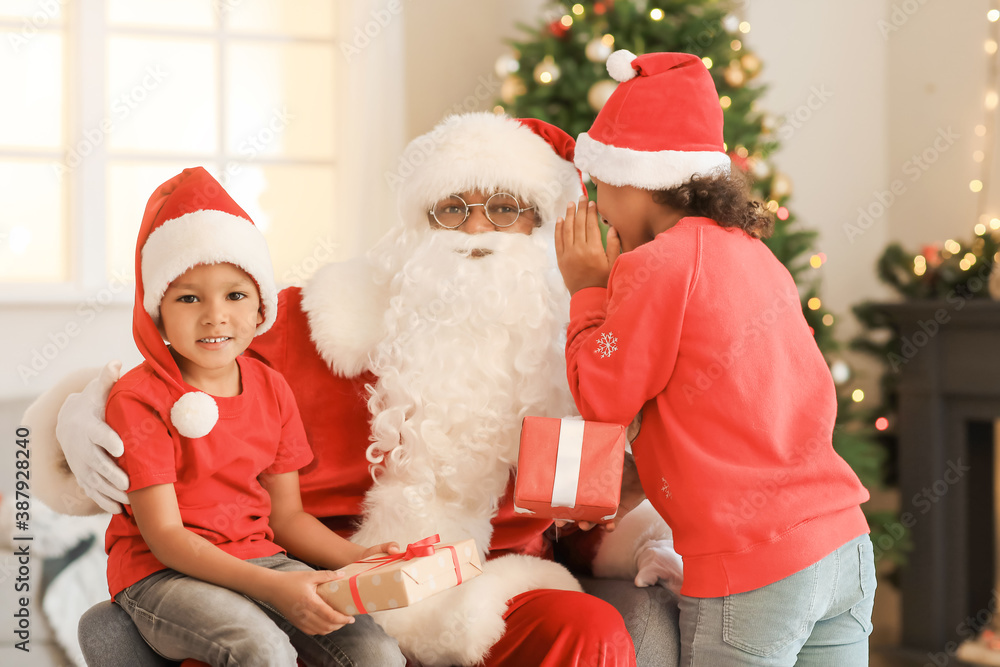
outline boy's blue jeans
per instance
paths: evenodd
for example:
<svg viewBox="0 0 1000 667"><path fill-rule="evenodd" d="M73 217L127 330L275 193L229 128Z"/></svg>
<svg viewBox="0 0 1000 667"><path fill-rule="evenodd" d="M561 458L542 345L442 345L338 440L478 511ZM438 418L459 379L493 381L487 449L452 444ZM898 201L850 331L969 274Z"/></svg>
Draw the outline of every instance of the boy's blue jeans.
<svg viewBox="0 0 1000 667"><path fill-rule="evenodd" d="M175 660L195 658L213 665L270 666L295 666L299 654L307 664L342 667L365 665L376 667L403 665L405 661L396 644L369 616L358 616L353 623L325 636L306 635L270 608L239 593L169 570L163 570L145 578L118 594L116 600L132 618L139 632L160 655ZM279 554L247 561L270 569L286 571L310 570L309 566Z"/></svg>
<svg viewBox="0 0 1000 667"><path fill-rule="evenodd" d="M733 666L800 667L865 666L869 664L868 638L872 630L871 619L876 583L872 543L866 534L845 544L810 567L760 589L718 598L680 597L681 667L729 667Z"/></svg>

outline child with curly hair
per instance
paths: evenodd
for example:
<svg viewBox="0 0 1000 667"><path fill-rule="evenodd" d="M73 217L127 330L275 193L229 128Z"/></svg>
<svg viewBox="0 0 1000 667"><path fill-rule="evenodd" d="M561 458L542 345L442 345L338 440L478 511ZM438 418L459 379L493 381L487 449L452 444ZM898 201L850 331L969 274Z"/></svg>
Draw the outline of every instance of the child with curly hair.
<svg viewBox="0 0 1000 667"><path fill-rule="evenodd" d="M721 109L712 77L699 57L680 53L633 54L619 50L608 61L609 72L621 83L577 145L575 162L597 185L597 201L569 205L555 232L559 266L572 297L566 351L569 381L579 410L586 419L629 425L638 412L643 422L632 449L646 496L674 531L674 546L683 559L683 582L680 592L682 665L725 667L732 665L866 665L875 585L873 551L861 505L869 494L831 444L837 406L834 382L803 315L795 281L760 239L770 236L774 224L765 208L751 198L746 177L732 170L723 142ZM598 210L610 227L605 251L598 226Z"/></svg>

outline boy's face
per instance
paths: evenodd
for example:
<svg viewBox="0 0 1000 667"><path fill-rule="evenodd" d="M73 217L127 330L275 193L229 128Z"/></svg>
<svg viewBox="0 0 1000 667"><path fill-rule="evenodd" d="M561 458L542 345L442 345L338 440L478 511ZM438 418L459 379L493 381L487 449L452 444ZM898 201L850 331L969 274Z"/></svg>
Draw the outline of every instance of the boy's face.
<svg viewBox="0 0 1000 667"><path fill-rule="evenodd" d="M183 377L191 384L190 378L206 377L206 373L231 371L236 358L248 347L256 332L256 327L263 321L258 290L254 281L246 272L232 264L220 263L196 266L177 277L167 289L161 302L160 309L163 331L173 350Z"/></svg>
<svg viewBox="0 0 1000 667"><path fill-rule="evenodd" d="M618 233L623 252L628 252L655 238L654 225L655 218L660 212L660 206L653 201L652 192L630 186L614 186L592 178L596 186L597 209L605 223L613 227Z"/></svg>

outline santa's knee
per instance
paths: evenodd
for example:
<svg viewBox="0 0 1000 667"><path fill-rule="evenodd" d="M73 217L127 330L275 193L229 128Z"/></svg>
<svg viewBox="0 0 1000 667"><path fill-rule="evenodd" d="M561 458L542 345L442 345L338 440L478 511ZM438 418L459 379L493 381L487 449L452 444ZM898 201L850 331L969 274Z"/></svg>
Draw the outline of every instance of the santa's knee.
<svg viewBox="0 0 1000 667"><path fill-rule="evenodd" d="M599 664L618 665L634 664L634 647L621 614L608 602L584 593L569 591L531 591L536 595L524 600L508 614L508 629L513 625L529 626L533 641L549 645L551 649L582 658L587 655L604 657Z"/></svg>

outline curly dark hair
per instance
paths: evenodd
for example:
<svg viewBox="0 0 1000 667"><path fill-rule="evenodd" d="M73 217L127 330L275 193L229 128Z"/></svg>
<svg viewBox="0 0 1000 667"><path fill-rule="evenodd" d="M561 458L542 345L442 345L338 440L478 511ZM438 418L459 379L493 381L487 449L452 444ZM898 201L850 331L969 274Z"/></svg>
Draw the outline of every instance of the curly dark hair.
<svg viewBox="0 0 1000 667"><path fill-rule="evenodd" d="M762 239L767 238L773 233L774 219L764 204L752 197L750 189L751 184L747 175L739 169L734 168L728 173L694 177L681 185L652 193L656 203L669 206L689 216L712 218L722 227L738 227L755 238Z"/></svg>

